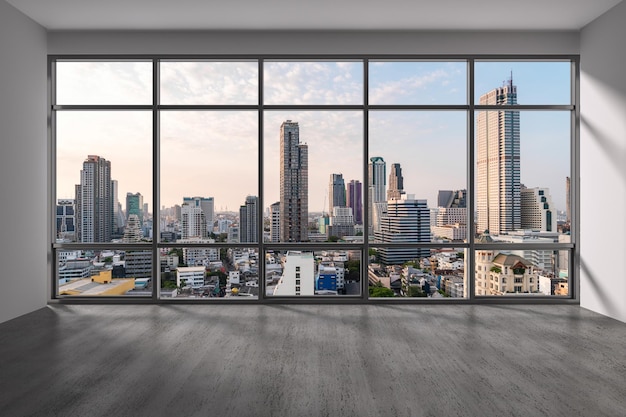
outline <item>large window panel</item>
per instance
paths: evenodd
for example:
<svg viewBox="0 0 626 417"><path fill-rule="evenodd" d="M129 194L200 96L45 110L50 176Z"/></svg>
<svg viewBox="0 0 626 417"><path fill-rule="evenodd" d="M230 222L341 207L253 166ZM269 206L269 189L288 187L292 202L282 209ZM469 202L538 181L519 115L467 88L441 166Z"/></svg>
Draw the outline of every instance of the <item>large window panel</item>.
<svg viewBox="0 0 626 417"><path fill-rule="evenodd" d="M110 297L123 296L150 297L152 293L153 280L152 267L152 253L151 249L141 250L120 250L113 247L109 249L70 249L57 251L56 273L57 279L57 296L66 297Z"/></svg>
<svg viewBox="0 0 626 417"><path fill-rule="evenodd" d="M454 105L467 104L467 61L452 62L370 61L369 68L369 104L374 105Z"/></svg>
<svg viewBox="0 0 626 417"><path fill-rule="evenodd" d="M369 115L369 167L368 174L370 226L370 241L380 243L416 243L466 241L467 237L467 113L462 111L371 111Z"/></svg>
<svg viewBox="0 0 626 417"><path fill-rule="evenodd" d="M161 185L160 196L161 206L162 242L201 243L230 242L234 243L259 242L257 219L258 208L258 121L256 112L244 111L162 111L161 116L161 144L160 153Z"/></svg>
<svg viewBox="0 0 626 417"><path fill-rule="evenodd" d="M160 249L160 256L161 298L170 299L216 299L221 298L228 299L249 300L258 299L260 265L258 255L258 249L251 247L177 246Z"/></svg>
<svg viewBox="0 0 626 417"><path fill-rule="evenodd" d="M276 105L350 105L363 104L363 63L359 61L352 62L348 61L339 62L321 61L310 62L294 61L266 61L264 65L264 92L265 104Z"/></svg>
<svg viewBox="0 0 626 417"><path fill-rule="evenodd" d="M266 205L272 207L272 211L278 210L272 220L275 224L269 237L270 242L332 242L362 240L363 233L361 200L359 193L362 188L363 134L363 113L355 111L265 111L264 116L264 200Z"/></svg>
<svg viewBox="0 0 626 417"><path fill-rule="evenodd" d="M462 299L467 297L467 286L466 261L465 256L468 250L461 248L443 248L413 247L395 245L370 247L368 268L367 272L369 293L369 298L419 298L431 300L438 299Z"/></svg>
<svg viewBox="0 0 626 417"><path fill-rule="evenodd" d="M570 271L570 250L555 250L531 248L517 249L501 248L503 249L481 249L476 251L475 258L475 292L477 296L509 296L526 297L530 296L541 297L551 296L562 297L567 297L571 294L569 277Z"/></svg>
<svg viewBox="0 0 626 417"><path fill-rule="evenodd" d="M526 62L522 61L475 61L475 104L484 105L569 105L573 103L573 97L571 89L571 81L572 65L570 61L545 61L541 62L535 61ZM510 90L515 94L511 95L504 92Z"/></svg>
<svg viewBox="0 0 626 417"><path fill-rule="evenodd" d="M100 61L88 62L66 61L56 61L56 104L65 105L148 105L152 103L152 61Z"/></svg>
<svg viewBox="0 0 626 417"><path fill-rule="evenodd" d="M224 62L200 60L192 61L161 61L160 66L160 104L170 105L253 105L258 103L258 63L254 61L228 61Z"/></svg>
<svg viewBox="0 0 626 417"><path fill-rule="evenodd" d="M266 297L327 297L331 298L353 296L361 296L361 251L352 249L330 248L322 250L298 250L294 247L294 250L268 250L265 254L265 267Z"/></svg>
<svg viewBox="0 0 626 417"><path fill-rule="evenodd" d="M65 228L59 223L60 228L56 230L56 239L67 242L91 243L116 241L127 243L138 243L150 241L152 236L152 113L147 111L62 111L57 113L56 150L56 184L57 212L69 206L74 214L74 219L65 219ZM76 225L72 233L67 230L67 221L71 221Z"/></svg>
<svg viewBox="0 0 626 417"><path fill-rule="evenodd" d="M478 111L476 118L476 163L475 167L476 219L478 242L539 243L558 243L560 236L570 234L571 216L570 192L571 186L571 113L566 111L504 111Z"/></svg>

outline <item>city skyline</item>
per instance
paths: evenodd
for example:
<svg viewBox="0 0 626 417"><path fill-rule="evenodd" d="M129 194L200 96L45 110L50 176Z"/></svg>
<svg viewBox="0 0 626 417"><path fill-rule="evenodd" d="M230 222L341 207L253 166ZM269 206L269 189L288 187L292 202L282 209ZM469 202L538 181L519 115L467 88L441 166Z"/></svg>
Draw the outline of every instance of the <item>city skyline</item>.
<svg viewBox="0 0 626 417"><path fill-rule="evenodd" d="M278 200L277 140L280 121L299 120L303 141L311 145L310 166L310 212L324 212L324 195L328 195L328 176L332 173L342 174L345 181L355 180L368 184L363 177L363 159L381 155L388 164L399 163L402 167L406 192L427 200L429 207L435 207L438 189L467 189L467 112L461 111L370 111L370 146L366 155L363 148L363 113L358 111L285 111L273 110L263 113L264 171L263 210ZM237 211L247 195L261 195L258 189L258 117L256 111L163 111L161 117L161 206L170 207L181 203L184 196L198 195L215 197L215 210ZM73 185L77 183L77 169L88 155L96 154L112 162L112 177L119 182L118 198L122 201L127 193L141 193L153 213L152 186L152 121L150 111L77 112L57 113L57 199L73 198ZM570 128L570 113L566 111L539 112L521 111L521 182L528 187L549 188L557 209L565 211L565 178L569 176ZM559 104L564 103L566 93L548 94L560 85L569 83L554 81L553 68L567 67L566 63L506 63L476 62L476 96L500 85L513 69L521 104L552 103L549 98L542 98L542 90ZM383 92L398 91L400 81L428 97L428 90L465 96L465 72L458 69L465 63L432 63L430 71L410 77L399 63L372 62L372 77L384 70L389 81L382 75L377 79L372 78L370 95L379 94L379 102L385 104ZM331 62L324 65L284 73L286 85L276 102L292 104L286 100L314 84L329 97L335 84L318 81L327 79L330 67L336 81L358 78L357 64L333 66ZM127 78L123 87L136 80L150 86L150 78L117 70ZM177 89L168 83L169 95L193 94L189 87ZM137 88L113 90L109 95L122 97L129 92L138 96ZM279 63L266 83L278 78L284 63ZM67 82L60 82L59 89L76 89ZM253 86L248 67L245 84ZM67 103L76 102L67 95L59 98ZM306 83L296 83L304 75L311 80ZM488 83L489 89L482 91L478 87ZM136 103L142 101L128 98L125 102ZM537 76L546 67L552 69ZM344 91L342 97L353 97ZM529 65L539 70L528 71Z"/></svg>

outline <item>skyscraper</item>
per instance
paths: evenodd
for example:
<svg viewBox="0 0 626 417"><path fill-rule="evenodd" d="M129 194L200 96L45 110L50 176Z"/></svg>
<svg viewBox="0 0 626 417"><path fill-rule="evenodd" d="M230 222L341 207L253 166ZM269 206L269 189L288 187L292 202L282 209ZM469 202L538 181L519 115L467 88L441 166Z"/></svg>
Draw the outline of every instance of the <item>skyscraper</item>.
<svg viewBox="0 0 626 417"><path fill-rule="evenodd" d="M308 146L299 142L299 123L288 120L281 124L280 131L280 233L282 242L297 242L309 240L307 229L308 223Z"/></svg>
<svg viewBox="0 0 626 417"><path fill-rule="evenodd" d="M138 192L134 194L129 192L128 192L126 196L126 220L128 221L131 215L136 215L139 222L139 227L141 227L143 220L143 196Z"/></svg>
<svg viewBox="0 0 626 417"><path fill-rule="evenodd" d="M111 162L97 155L89 155L83 163L83 168L80 172L80 183L75 188L76 195L77 231L77 240L84 243L101 242L110 242L114 222L113 213L113 197L111 175Z"/></svg>
<svg viewBox="0 0 626 417"><path fill-rule="evenodd" d="M271 227L270 238L272 243L280 242L280 202L276 202L271 205Z"/></svg>
<svg viewBox="0 0 626 417"><path fill-rule="evenodd" d="M478 113L477 126L477 163L476 168L477 188L476 199L478 219L477 224L477 233L483 233L486 229L493 235L520 228L521 216L520 183L520 136L519 111L511 110L487 110ZM512 76L504 85L480 96L479 105L500 105L504 106L517 104L517 87L513 84Z"/></svg>
<svg viewBox="0 0 626 417"><path fill-rule="evenodd" d="M181 208L182 226L181 231L182 239L199 238L203 238L207 237L206 219L204 213L199 204L199 201L189 203L185 202Z"/></svg>
<svg viewBox="0 0 626 417"><path fill-rule="evenodd" d="M342 174L331 174L329 184L329 214L332 215L333 213L333 207L346 207L346 194L345 183Z"/></svg>
<svg viewBox="0 0 626 417"><path fill-rule="evenodd" d="M257 223L257 213L258 197L254 196L246 196L245 204L240 207L240 243L258 242Z"/></svg>
<svg viewBox="0 0 626 417"><path fill-rule="evenodd" d="M356 180L351 180L348 184L347 190L347 194L346 198L348 207L352 208L355 224L359 224L359 225L363 223L362 206L362 186L360 181Z"/></svg>
<svg viewBox="0 0 626 417"><path fill-rule="evenodd" d="M557 226L556 211L553 206L549 189L545 188L522 188L521 193L521 228L535 230L553 232L557 230Z"/></svg>
<svg viewBox="0 0 626 417"><path fill-rule="evenodd" d="M389 187L387 191L387 200L399 200L402 194L404 194L403 183L402 169L399 163L395 163L391 165L391 170L389 176Z"/></svg>
<svg viewBox="0 0 626 417"><path fill-rule="evenodd" d="M382 157L371 157L368 169L368 180L369 194L368 198L369 218L369 226L371 231L377 230L379 225L379 221L385 211L386 203L386 164Z"/></svg>
<svg viewBox="0 0 626 417"><path fill-rule="evenodd" d="M199 207L202 211L205 221L206 232L206 236L208 236L213 232L214 218L214 197L183 197L183 204L188 204L191 206Z"/></svg>
<svg viewBox="0 0 626 417"><path fill-rule="evenodd" d="M414 195L401 195L401 199L388 201L387 211L380 221L380 230L375 232L376 241L387 243L430 243L430 211L427 206L427 200L421 199L415 199ZM386 264L401 264L405 262L430 256L430 250L426 248L403 248L380 248L379 253L382 262Z"/></svg>

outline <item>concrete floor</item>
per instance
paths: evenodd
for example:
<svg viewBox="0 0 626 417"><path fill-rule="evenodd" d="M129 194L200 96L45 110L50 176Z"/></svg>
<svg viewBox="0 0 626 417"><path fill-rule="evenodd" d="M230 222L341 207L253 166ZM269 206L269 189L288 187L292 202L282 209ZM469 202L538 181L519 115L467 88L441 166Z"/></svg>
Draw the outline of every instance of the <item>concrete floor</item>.
<svg viewBox="0 0 626 417"><path fill-rule="evenodd" d="M504 306L274 305L177 305L151 306L54 305L0 325L0 416L332 416L626 416L626 325L575 306Z"/></svg>

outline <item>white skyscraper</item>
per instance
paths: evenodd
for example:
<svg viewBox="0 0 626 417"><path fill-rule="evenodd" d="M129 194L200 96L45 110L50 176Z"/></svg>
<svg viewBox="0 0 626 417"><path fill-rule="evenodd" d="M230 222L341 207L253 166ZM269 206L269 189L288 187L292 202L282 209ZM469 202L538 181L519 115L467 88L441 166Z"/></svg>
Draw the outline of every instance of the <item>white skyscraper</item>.
<svg viewBox="0 0 626 417"><path fill-rule="evenodd" d="M386 210L386 164L382 157L371 157L368 169L368 178L369 194L368 198L369 216L369 221L370 231L373 232L379 228L380 220Z"/></svg>
<svg viewBox="0 0 626 417"><path fill-rule="evenodd" d="M552 203L552 199L548 188L523 188L521 191L521 228L542 231L553 232L557 231L557 226L556 211Z"/></svg>
<svg viewBox="0 0 626 417"><path fill-rule="evenodd" d="M200 208L204 215L205 220L206 236L213 232L214 218L214 197L183 197L183 204L187 204L191 206L195 206Z"/></svg>
<svg viewBox="0 0 626 417"><path fill-rule="evenodd" d="M207 237L206 219L203 211L199 205L191 205L187 203L184 203L181 208L182 224L182 229L181 231L182 239L188 239L194 237L198 237L200 238Z"/></svg>
<svg viewBox="0 0 626 417"><path fill-rule="evenodd" d="M476 168L477 190L476 199L478 219L477 224L477 233L483 233L488 229L491 235L495 235L521 228L520 173L520 136L519 111L508 110L489 110L479 112L477 122L477 163ZM500 105L504 106L517 104L517 92L512 77L503 86L495 89L481 96L479 105Z"/></svg>

